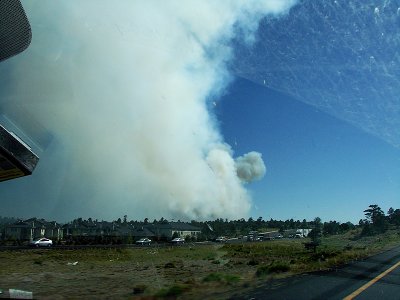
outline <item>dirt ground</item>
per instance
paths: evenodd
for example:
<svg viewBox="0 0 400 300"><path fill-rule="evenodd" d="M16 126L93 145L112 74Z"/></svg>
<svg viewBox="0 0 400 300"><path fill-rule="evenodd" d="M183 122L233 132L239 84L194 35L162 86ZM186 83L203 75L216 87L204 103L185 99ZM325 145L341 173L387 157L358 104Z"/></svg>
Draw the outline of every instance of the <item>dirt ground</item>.
<svg viewBox="0 0 400 300"><path fill-rule="evenodd" d="M244 264L233 267L224 258L224 252L220 250L220 246L202 246L200 247L174 247L158 249L153 248L133 249L91 249L69 250L42 249L0 252L0 288L4 291L10 288L33 292L34 298L41 299L134 299L159 297L174 298L180 294L180 298L201 299L225 298L239 288L249 278L254 275L254 269Z"/></svg>

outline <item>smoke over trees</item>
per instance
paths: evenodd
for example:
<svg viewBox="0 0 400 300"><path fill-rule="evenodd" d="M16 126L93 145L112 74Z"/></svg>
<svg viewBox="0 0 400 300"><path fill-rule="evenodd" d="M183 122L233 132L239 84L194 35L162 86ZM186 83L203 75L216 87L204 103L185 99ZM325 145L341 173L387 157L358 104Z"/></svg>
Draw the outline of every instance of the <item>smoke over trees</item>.
<svg viewBox="0 0 400 300"><path fill-rule="evenodd" d="M260 153L253 151L237 158L236 161L237 174L240 179L245 182L250 182L254 180L261 179L265 175L266 169L264 162Z"/></svg>
<svg viewBox="0 0 400 300"><path fill-rule="evenodd" d="M184 218L212 218L220 216L234 218L248 215L251 207L251 199L243 183L263 177L265 166L259 153L251 152L237 159L225 143L208 105L209 99L217 99L226 88L231 78L226 64L233 58L230 41L235 37L244 38L251 43L260 18L268 14L278 15L286 12L295 1L190 1L126 1L115 3L93 1L77 2L30 1L24 6L32 26L33 38L30 48L17 59L8 61L6 67L10 74L7 88L0 92L2 104L12 101L14 107L21 107L42 124L53 136L52 144L44 149L37 149L42 160L31 180L21 182L18 189L12 191L13 205L8 213L15 214L12 207L24 207L27 191L36 202L29 201L31 213L63 219L73 218L77 212L85 216L91 215L100 218L109 218L129 212L137 217L148 215L159 217L163 215ZM1 198L10 198L4 193Z"/></svg>

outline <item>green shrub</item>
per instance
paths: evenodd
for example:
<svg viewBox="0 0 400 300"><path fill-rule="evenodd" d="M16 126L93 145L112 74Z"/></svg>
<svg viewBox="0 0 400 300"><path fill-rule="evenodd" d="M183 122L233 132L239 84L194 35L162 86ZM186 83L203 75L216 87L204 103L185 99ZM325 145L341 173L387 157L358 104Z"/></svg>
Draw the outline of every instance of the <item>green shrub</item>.
<svg viewBox="0 0 400 300"><path fill-rule="evenodd" d="M284 263L274 263L270 265L259 266L256 272L256 276L259 277L267 275L273 273L281 273L286 272L290 270L290 266L288 264Z"/></svg>
<svg viewBox="0 0 400 300"><path fill-rule="evenodd" d="M209 282L222 281L222 274L218 273L210 273L210 274L203 278L204 283L205 282Z"/></svg>
<svg viewBox="0 0 400 300"><path fill-rule="evenodd" d="M290 266L284 263L280 263L276 264L273 264L269 267L269 271L272 273L281 273L286 272L290 270Z"/></svg>
<svg viewBox="0 0 400 300"><path fill-rule="evenodd" d="M238 282L240 279L241 278L237 275L229 274L213 273L211 273L202 279L205 282L223 282L227 284L230 284Z"/></svg>
<svg viewBox="0 0 400 300"><path fill-rule="evenodd" d="M189 289L190 288L186 285L174 285L171 287L166 289L162 289L154 296L158 297L162 297L164 298L171 297L176 297L180 295Z"/></svg>
<svg viewBox="0 0 400 300"><path fill-rule="evenodd" d="M226 274L224 277L224 281L229 284L235 283L239 281L240 281L240 277L238 275Z"/></svg>
<svg viewBox="0 0 400 300"><path fill-rule="evenodd" d="M169 262L165 264L164 267L165 268L175 268L175 264L173 262Z"/></svg>
<svg viewBox="0 0 400 300"><path fill-rule="evenodd" d="M269 272L269 266L261 266L257 268L256 275L257 277L261 277L267 275Z"/></svg>
<svg viewBox="0 0 400 300"><path fill-rule="evenodd" d="M147 287L146 285L142 284L138 285L136 285L133 289L133 294L140 294L144 293L144 292Z"/></svg>
<svg viewBox="0 0 400 300"><path fill-rule="evenodd" d="M254 266L259 264L259 261L253 258L249 260L247 264L251 266Z"/></svg>
<svg viewBox="0 0 400 300"><path fill-rule="evenodd" d="M41 265L43 264L43 260L41 259L35 259L33 262L34 264Z"/></svg>
<svg viewBox="0 0 400 300"><path fill-rule="evenodd" d="M342 253L338 251L336 251L330 250L332 251L327 250L323 250L316 253L315 253L311 256L311 260L318 261L316 260L320 260L324 261L327 259L336 257L340 255Z"/></svg>

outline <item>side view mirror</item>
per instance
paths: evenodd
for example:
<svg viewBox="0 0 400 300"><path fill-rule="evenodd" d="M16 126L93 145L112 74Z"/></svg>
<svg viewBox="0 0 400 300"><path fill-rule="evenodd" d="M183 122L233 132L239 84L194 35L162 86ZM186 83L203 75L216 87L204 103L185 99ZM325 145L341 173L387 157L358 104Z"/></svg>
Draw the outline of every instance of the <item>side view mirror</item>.
<svg viewBox="0 0 400 300"><path fill-rule="evenodd" d="M31 44L32 34L30 25L24 10L19 0L1 0L0 3L0 43L0 62L22 52Z"/></svg>
<svg viewBox="0 0 400 300"><path fill-rule="evenodd" d="M19 0L0 0L0 62L18 54L24 51L30 45L32 37L31 27L21 4ZM39 159L32 151L28 145L23 142L20 138L0 125L0 181L3 181L32 174L33 171Z"/></svg>
<svg viewBox="0 0 400 300"><path fill-rule="evenodd" d="M7 180L32 174L33 171L39 159L32 151L29 146L24 143L20 138L11 132L7 131L4 127L0 125L0 181L4 181Z"/></svg>

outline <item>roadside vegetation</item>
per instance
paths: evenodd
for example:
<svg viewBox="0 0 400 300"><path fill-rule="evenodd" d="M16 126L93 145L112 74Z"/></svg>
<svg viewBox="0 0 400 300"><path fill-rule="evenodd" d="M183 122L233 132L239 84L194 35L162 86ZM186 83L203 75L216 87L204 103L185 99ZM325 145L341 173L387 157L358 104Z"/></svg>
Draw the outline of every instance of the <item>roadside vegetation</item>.
<svg viewBox="0 0 400 300"><path fill-rule="evenodd" d="M198 245L158 248L145 247L132 249L128 248L114 249L39 250L4 251L0 253L0 272L1 284L0 289L13 288L32 291L38 298L51 295L67 295L69 299L86 298L124 298L131 297L138 299L145 297L195 299L222 299L233 294L237 294L256 287L266 281L302 273L336 268L346 263L364 258L400 243L400 236L397 229L389 229L385 232L371 236L361 236L362 228L358 228L345 233L321 237L321 244L315 252L306 249L303 244L311 239L287 239L259 242L244 242L232 244L220 244Z"/></svg>

